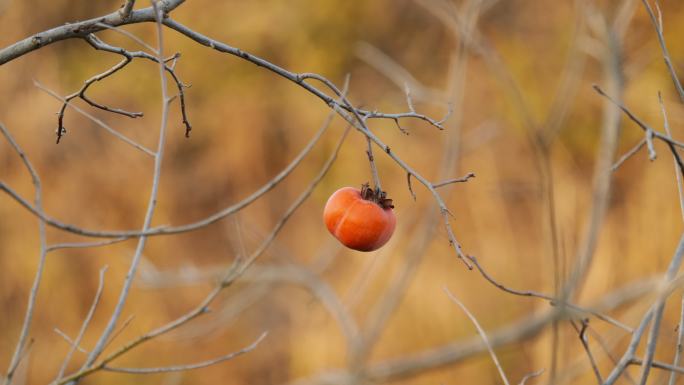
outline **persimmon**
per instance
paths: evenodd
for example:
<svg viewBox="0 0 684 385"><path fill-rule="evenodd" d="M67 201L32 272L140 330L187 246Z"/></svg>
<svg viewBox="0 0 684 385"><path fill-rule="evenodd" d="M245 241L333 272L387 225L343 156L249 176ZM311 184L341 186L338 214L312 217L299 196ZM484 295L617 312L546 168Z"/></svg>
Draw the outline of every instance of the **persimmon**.
<svg viewBox="0 0 684 385"><path fill-rule="evenodd" d="M393 210L392 200L387 198L385 192L378 189L371 189L368 184L364 184L360 190L352 187L343 187L333 193L328 200L325 206L323 216L326 225L331 234L347 247L359 251L373 251L378 249L388 242L394 231L396 223L396 218Z"/></svg>

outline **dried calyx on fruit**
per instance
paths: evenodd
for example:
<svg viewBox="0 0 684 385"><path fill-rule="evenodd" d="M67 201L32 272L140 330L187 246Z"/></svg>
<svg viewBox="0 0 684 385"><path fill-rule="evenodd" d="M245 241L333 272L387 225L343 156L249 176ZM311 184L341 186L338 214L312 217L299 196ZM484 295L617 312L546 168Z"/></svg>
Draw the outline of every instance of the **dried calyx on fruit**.
<svg viewBox="0 0 684 385"><path fill-rule="evenodd" d="M372 189L368 183L364 183L361 188L361 197L365 200L374 202L384 209L393 209L394 207L392 199L387 198L387 193L379 188Z"/></svg>

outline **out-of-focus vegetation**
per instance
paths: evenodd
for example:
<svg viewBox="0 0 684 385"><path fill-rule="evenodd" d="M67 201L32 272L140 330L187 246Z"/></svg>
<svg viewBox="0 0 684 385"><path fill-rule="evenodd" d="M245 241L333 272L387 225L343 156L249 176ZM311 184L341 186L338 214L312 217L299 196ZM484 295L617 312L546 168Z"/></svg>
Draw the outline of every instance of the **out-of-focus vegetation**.
<svg viewBox="0 0 684 385"><path fill-rule="evenodd" d="M603 82L601 64L587 52L598 47L590 39L583 2L505 0L485 12L478 22L479 33L495 48L542 131L571 61L584 61L569 91L567 114L548 149L558 235L557 264L549 230L549 199L520 109L510 100L508 87L476 52L468 55L463 102L441 131L418 120L400 122L410 135L403 135L391 121L370 121L371 128L402 158L434 182L438 176L446 137L460 129L454 178L472 170L477 178L445 189L456 235L467 253L475 254L490 274L511 287L551 293L572 265L588 214L594 163L605 101L590 88ZM210 50L166 29L166 53L182 52L176 72L191 88L186 92L188 114L195 128L186 140L177 104L172 106L159 203L153 224L181 224L200 219L243 198L274 176L298 153L328 115L328 107L301 88L245 61ZM357 56L359 42L369 43L402 65L424 86L445 90L459 40L431 13L414 1L194 1L181 5L171 16L197 31L257 55L295 72L317 72L342 85L345 74L351 74L350 97L357 105L392 113L407 110L404 90ZM0 119L22 145L43 179L45 212L65 222L92 229L134 229L142 226L153 163L72 110L66 114L67 135L55 146L56 114L61 104L33 85L34 79L64 96L80 88L84 80L111 67L120 57L94 50L81 40L69 40L45 47L0 67ZM118 366L146 367L199 361L242 348L267 329L270 334L255 351L219 365L187 373L140 376L104 373L84 379L83 384L137 383L142 384L277 384L347 365L348 353L339 326L317 299L297 284L244 279L226 291L208 314L168 336L138 348L115 362ZM381 152L376 154L381 179L395 204L399 227L390 243L376 253L361 253L340 248L321 223L322 208L329 194L344 185L357 186L370 179L364 137L352 131L333 169L256 265L295 264L314 271L337 295L364 329L364 321L407 262L409 247L435 204L428 191L414 182L415 202L406 186L406 173ZM345 126L338 118L322 142L290 177L260 200L234 216L194 233L150 238L124 317L135 317L111 346L116 346L191 309L213 286L213 279L187 280L198 272L219 272L238 256L254 249L322 166ZM398 357L475 335L475 329L441 289L446 286L467 305L488 331L549 307L544 301L507 295L464 266L450 249L445 229L438 223L409 280L407 291L386 324L368 362ZM666 146L656 143L657 160L651 163L642 151L616 171L610 205L587 281L577 302L587 302L631 281L664 271L683 228L673 167ZM136 242L131 240L108 247L58 251L49 255L31 334L34 340L23 370L28 385L52 381L69 346L53 329L75 336L97 288L99 268L108 264L104 297L82 346L87 350L96 341L114 306ZM38 254L37 219L8 197L0 194L0 368L5 368L19 333ZM663 127L656 92L663 93L674 137L681 137L684 113L667 73L653 28L639 1L632 1L634 14L623 41L624 103L654 127ZM160 108L158 66L137 60L126 69L89 89L90 97L107 105L146 113L143 118L131 119L85 108L121 132L152 148L157 138ZM0 1L0 47L45 29L107 13L119 6L118 1ZM547 381L552 345L551 326L534 338L498 349L500 360L513 382L535 369L548 368L544 377L532 381ZM405 384L500 383L489 356L482 356L392 382ZM684 73L684 5L673 0L662 4L667 41L676 68ZM30 177L8 144L0 140L0 178L29 200L33 193ZM587 361L574 329L561 321L558 372ZM679 312L676 294L667 308L657 358L671 361ZM592 326L621 353L629 340L625 333L592 320ZM620 137L620 155L643 137L641 130L625 119ZM611 314L633 327L647 303L636 302ZM592 11L611 19L623 1L592 2ZM97 33L107 43L139 49L127 38L111 31ZM153 24L126 26L127 30L153 44ZM440 119L447 106L415 102L418 111ZM81 238L49 228L49 243L73 241ZM570 383L594 381L587 366ZM603 371L613 366L604 353L595 353ZM651 383L658 383L664 372L654 372ZM84 357L78 352L72 370Z"/></svg>

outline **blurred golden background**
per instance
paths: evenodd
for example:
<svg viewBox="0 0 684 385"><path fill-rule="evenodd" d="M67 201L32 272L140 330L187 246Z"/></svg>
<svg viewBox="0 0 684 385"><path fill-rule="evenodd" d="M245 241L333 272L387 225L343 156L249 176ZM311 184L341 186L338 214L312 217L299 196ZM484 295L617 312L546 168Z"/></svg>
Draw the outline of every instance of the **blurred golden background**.
<svg viewBox="0 0 684 385"><path fill-rule="evenodd" d="M409 84L417 111L440 120L453 102L453 111L443 131L415 118L399 122L409 135L402 134L392 120L368 120L371 129L415 170L433 182L474 172L476 178L440 189L453 216L451 224L466 253L474 255L491 275L511 288L552 294L564 283L575 260L591 209L592 180L606 101L590 87L623 81L622 100L639 117L662 132L657 92L662 91L674 137L680 137L684 113L665 66L653 27L640 1L391 1L194 1L183 3L170 17L201 33L254 54L291 71L320 73L341 87L348 73L350 101L364 108L391 113L408 111L403 82ZM330 308L348 312L362 333L375 329L379 333L363 361L367 367L478 336L471 322L443 291L445 286L470 309L486 330L494 330L550 309L547 301L514 296L496 288L456 258L430 192L414 180L415 202L406 184L406 172L379 150L375 153L381 179L395 205L398 224L394 238L378 252L362 253L344 249L329 235L320 217L327 197L341 186L357 186L371 179L364 136L352 130L330 172L248 273L215 300L210 312L166 336L144 344L111 363L123 367L153 367L197 362L244 348L266 330L269 334L254 351L220 364L188 372L138 375L101 372L85 378L82 384L283 384L353 367L355 356ZM211 50L165 28L165 54L182 53L175 70L183 82L193 84L186 92L187 111L194 130L186 140L177 102L172 103L155 225L178 225L199 220L246 197L277 174L301 151L328 115L329 107L300 87L244 60ZM86 79L113 66L121 59L76 39L53 44L0 66L0 119L24 149L42 178L45 212L61 221L89 229L118 230L141 228L151 186L152 161L69 108L65 114L66 137L54 144L60 102L34 86L34 80L63 96L78 90ZM234 259L253 252L322 167L346 126L338 117L304 162L271 192L235 215L195 232L150 238L122 319L134 317L106 352L193 309L214 286L216 278ZM674 169L667 146L656 142L657 159L650 163L644 148L613 174L612 194L586 281L575 302L587 304L630 282L660 275L667 267L683 228ZM81 347L91 349L111 315L137 242L132 239L106 247L58 250L48 255L30 334L33 342L13 383L35 384L52 382L70 345L54 329L75 337L98 286L98 271L107 264L104 293ZM0 195L0 367L4 372L17 342L38 257L38 220L7 195ZM576 332L567 320L533 335L495 350L512 383L541 368L544 374L528 383L582 384L596 381ZM149 61L138 60L88 90L90 98L109 106L146 114L135 120L97 110L78 100L73 102L129 137L153 149L160 121L159 67ZM0 47L64 23L91 18L117 10L119 1L0 1ZM502 383L487 353L378 381L392 384ZM684 2L664 1L662 7L667 43L676 69L684 72ZM30 201L33 197L32 179L5 140L0 141L0 179ZM679 290L667 304L656 359L670 363L674 354L681 294ZM621 356L630 335L592 318L590 324L614 358ZM609 314L634 328L651 302L644 298L610 310ZM607 46L602 24L619 44L617 78L608 81L603 68ZM640 128L622 117L618 157L644 137ZM113 30L96 33L105 42L137 51L141 47ZM156 39L153 23L123 27L154 46ZM471 44L446 19L462 16L481 45ZM48 244L90 240L48 227ZM614 363L590 335L599 369L606 375ZM649 383L661 384L670 373L654 369ZM548 151L540 155L531 137L546 139ZM77 351L68 372L78 369L86 355ZM627 369L638 378L639 367Z"/></svg>

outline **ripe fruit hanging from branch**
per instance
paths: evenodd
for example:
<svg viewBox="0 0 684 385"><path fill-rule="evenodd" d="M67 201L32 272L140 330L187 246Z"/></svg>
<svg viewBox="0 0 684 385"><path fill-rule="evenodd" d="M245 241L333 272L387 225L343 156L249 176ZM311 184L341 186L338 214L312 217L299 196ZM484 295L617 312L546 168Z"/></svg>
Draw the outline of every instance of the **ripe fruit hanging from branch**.
<svg viewBox="0 0 684 385"><path fill-rule="evenodd" d="M392 200L387 198L385 192L378 189L374 190L370 188L368 184L364 184L360 190L352 187L343 187L332 194L325 205L323 217L328 230L343 244L352 249L360 251L374 251L383 246L391 237L395 229L396 219L393 210Z"/></svg>

